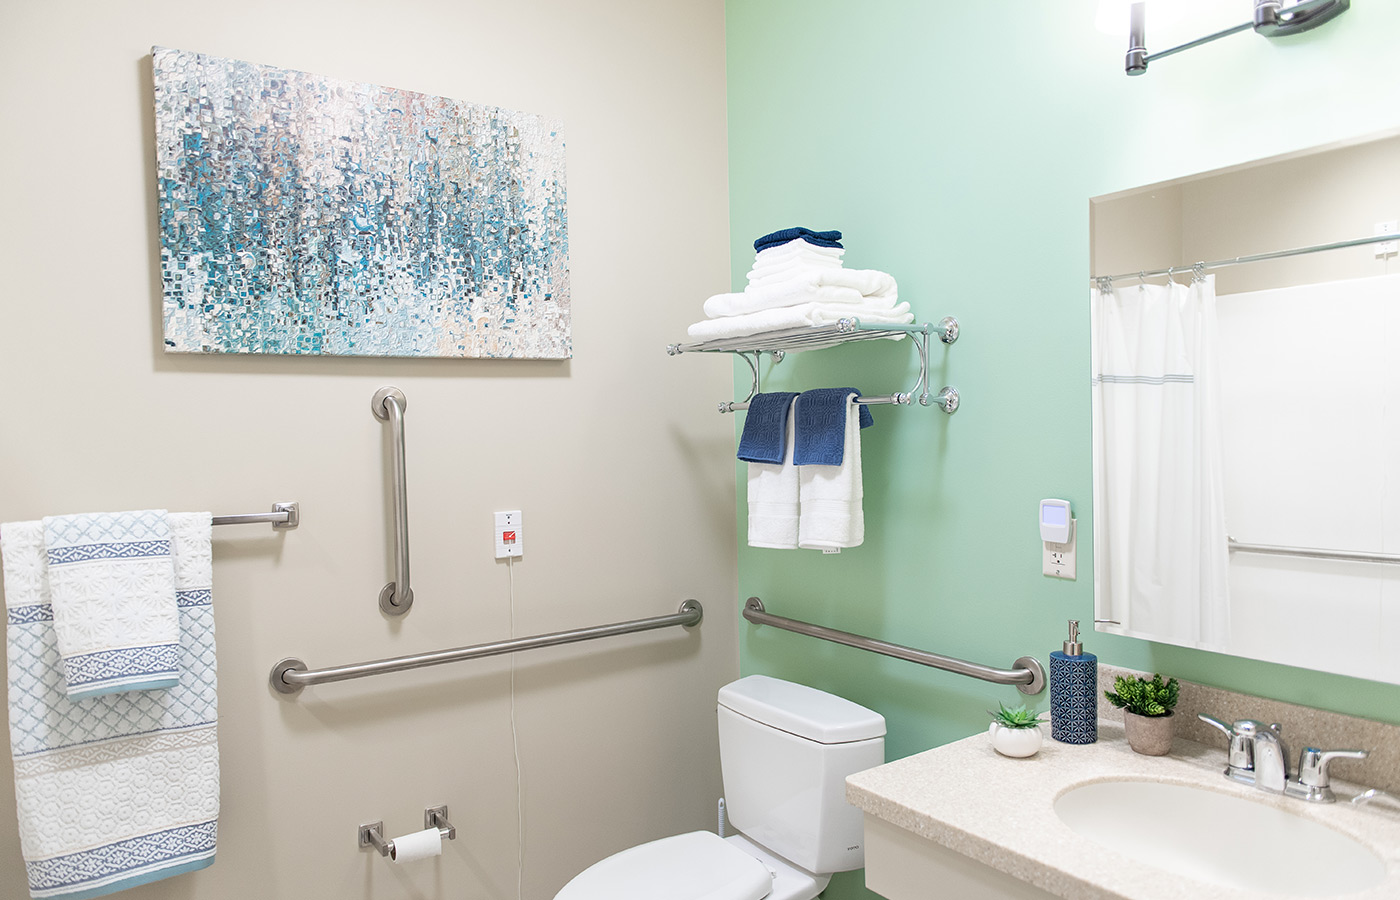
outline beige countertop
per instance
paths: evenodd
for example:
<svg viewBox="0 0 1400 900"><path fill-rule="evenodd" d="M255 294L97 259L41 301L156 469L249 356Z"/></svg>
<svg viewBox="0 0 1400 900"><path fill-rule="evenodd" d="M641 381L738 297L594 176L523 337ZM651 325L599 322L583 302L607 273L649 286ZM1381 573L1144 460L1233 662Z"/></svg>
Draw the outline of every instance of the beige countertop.
<svg viewBox="0 0 1400 900"><path fill-rule="evenodd" d="M1272 794L1223 778L1226 749L1177 738L1168 757L1148 757L1133 752L1125 741L1121 723L1101 719L1098 743L1068 746L1047 737L1038 755L1025 759L1005 758L994 751L985 732L848 777L847 800L867 813L1068 900L1188 900L1276 900L1276 895L1204 883L1140 863L1074 832L1053 812L1054 799L1075 786L1098 781L1127 780L1173 783L1203 787L1286 810L1342 832L1368 847L1384 860L1388 874L1379 885L1346 896L1348 900L1395 900L1400 897L1400 811L1378 804L1357 808L1346 802L1362 788L1334 781L1338 803L1317 804Z"/></svg>

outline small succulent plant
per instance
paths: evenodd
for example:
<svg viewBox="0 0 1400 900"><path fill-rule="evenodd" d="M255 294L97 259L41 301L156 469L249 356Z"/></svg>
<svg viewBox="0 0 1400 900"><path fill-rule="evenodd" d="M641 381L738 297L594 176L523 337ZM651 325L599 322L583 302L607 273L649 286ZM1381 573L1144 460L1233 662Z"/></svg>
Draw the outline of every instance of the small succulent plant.
<svg viewBox="0 0 1400 900"><path fill-rule="evenodd" d="M1014 729L1027 729L1036 727L1039 723L1042 713L1036 713L1029 710L1023 705L1009 708L1003 703L999 703L999 711L988 710L994 722L1004 727Z"/></svg>
<svg viewBox="0 0 1400 900"><path fill-rule="evenodd" d="M1178 700L1179 690L1177 679L1172 678L1164 684L1161 674L1155 674L1150 681L1145 678L1119 676L1115 678L1114 691L1105 691L1105 697L1116 707L1122 708L1139 716L1161 717L1170 715Z"/></svg>

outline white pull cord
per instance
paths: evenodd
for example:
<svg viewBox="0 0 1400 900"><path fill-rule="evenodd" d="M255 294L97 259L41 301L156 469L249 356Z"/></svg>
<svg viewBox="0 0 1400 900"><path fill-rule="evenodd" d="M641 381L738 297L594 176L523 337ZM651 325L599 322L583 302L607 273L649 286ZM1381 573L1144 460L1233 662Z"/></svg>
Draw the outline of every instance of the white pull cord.
<svg viewBox="0 0 1400 900"><path fill-rule="evenodd" d="M516 770L517 810L517 900L523 900L523 796L522 773L518 745L518 736L516 719L515 654L510 653L510 707L512 742ZM507 562L509 585L509 629L511 638L515 638L515 607L513 585L513 557L507 557Z"/></svg>

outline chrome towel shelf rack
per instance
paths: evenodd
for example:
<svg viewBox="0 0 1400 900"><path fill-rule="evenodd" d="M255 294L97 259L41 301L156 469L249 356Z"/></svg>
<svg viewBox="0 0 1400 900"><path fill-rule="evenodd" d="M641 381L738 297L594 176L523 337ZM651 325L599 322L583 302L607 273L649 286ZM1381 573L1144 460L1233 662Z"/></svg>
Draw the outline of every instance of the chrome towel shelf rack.
<svg viewBox="0 0 1400 900"><path fill-rule="evenodd" d="M759 598L750 596L743 609L743 617L751 623L776 627L785 630L971 677L997 684L1014 685L1024 694L1032 695L1040 693L1046 685L1044 669L1036 657L1024 656L1016 659L1011 669L1001 669L929 652L768 613Z"/></svg>
<svg viewBox="0 0 1400 900"><path fill-rule="evenodd" d="M272 688L281 694L296 694L305 686L348 680L455 662L645 631L678 625L688 627L698 625L703 619L703 609L700 603L692 599L682 603L675 614L666 615L482 644L314 670L310 669L302 659L292 657L281 660L272 669L269 678Z"/></svg>
<svg viewBox="0 0 1400 900"><path fill-rule="evenodd" d="M937 405L950 415L960 406L958 392L954 387L944 386L937 395L930 395L928 384L930 334L937 334L942 343L950 345L959 338L959 325L954 317L945 317L938 324L884 325L865 324L850 316L830 325L787 329L737 337L668 345L667 352L671 356L697 352L726 352L741 356L751 368L753 379L750 394L744 401L728 401L718 404L718 412L724 413L748 409L748 403L760 390L760 357L767 353L775 364L782 361L787 352L828 348L855 341L911 338L918 349L920 365L918 381L909 391L880 396L862 396L855 402L868 405L881 404L910 405L916 398L921 406Z"/></svg>

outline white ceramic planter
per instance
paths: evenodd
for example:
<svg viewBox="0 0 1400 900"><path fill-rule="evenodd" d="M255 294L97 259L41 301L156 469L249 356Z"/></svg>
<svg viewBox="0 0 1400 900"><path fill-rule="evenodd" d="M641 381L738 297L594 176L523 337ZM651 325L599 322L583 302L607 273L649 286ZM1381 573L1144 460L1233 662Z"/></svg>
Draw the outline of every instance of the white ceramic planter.
<svg viewBox="0 0 1400 900"><path fill-rule="evenodd" d="M1009 728L992 721L988 731L994 749L999 753L1008 757L1021 758L1033 756L1041 747L1043 739L1040 727L1017 729Z"/></svg>

